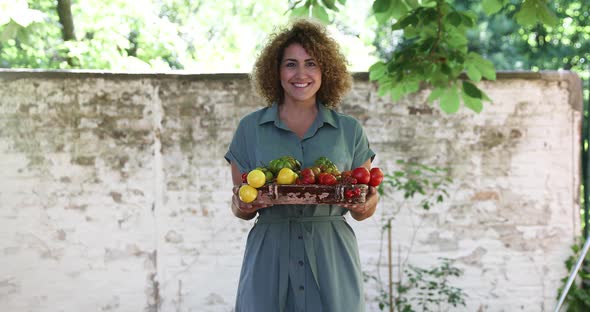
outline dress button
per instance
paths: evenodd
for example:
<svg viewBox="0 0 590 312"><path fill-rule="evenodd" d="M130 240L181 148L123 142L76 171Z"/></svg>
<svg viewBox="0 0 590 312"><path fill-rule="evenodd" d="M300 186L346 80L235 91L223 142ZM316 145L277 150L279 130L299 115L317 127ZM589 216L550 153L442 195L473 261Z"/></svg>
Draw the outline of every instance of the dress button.
<svg viewBox="0 0 590 312"><path fill-rule="evenodd" d="M304 264L305 263L301 260L298 262L300 266L303 266Z"/></svg>
<svg viewBox="0 0 590 312"><path fill-rule="evenodd" d="M300 240L304 239L303 238L303 236L299 235L298 238Z"/></svg>
<svg viewBox="0 0 590 312"><path fill-rule="evenodd" d="M300 285L302 286L299 286L299 290L302 291L304 290L304 286Z"/></svg>

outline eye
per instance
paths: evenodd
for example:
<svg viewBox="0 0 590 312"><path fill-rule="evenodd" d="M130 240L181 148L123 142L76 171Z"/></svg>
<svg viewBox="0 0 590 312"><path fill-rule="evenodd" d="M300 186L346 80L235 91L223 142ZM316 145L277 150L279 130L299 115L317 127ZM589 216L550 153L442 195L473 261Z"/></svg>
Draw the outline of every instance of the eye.
<svg viewBox="0 0 590 312"><path fill-rule="evenodd" d="M287 62L286 64L285 62L285 67L294 67L297 65L293 62Z"/></svg>
<svg viewBox="0 0 590 312"><path fill-rule="evenodd" d="M317 66L315 62L311 61L310 61L306 63L306 66L310 67L314 67Z"/></svg>

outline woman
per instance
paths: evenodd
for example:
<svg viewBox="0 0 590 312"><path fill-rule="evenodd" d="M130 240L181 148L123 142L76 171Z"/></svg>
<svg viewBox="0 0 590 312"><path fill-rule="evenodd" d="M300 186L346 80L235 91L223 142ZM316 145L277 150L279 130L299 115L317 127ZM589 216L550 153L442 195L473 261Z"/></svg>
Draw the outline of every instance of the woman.
<svg viewBox="0 0 590 312"><path fill-rule="evenodd" d="M234 186L241 184L241 174L282 156L291 156L299 160L303 167L311 167L317 158L324 156L334 162L341 171L363 166L369 169L375 154L371 149L361 125L352 117L333 111L350 87L352 79L346 68L346 62L336 42L329 37L322 26L307 20L298 20L291 27L276 34L269 41L256 62L252 78L255 88L267 102L267 106L244 117L240 122L225 158L230 162ZM232 200L232 211L237 217L248 220L258 215L258 219L248 236L239 284L236 305L236 312L261 312L294 311L355 312L364 311L363 281L355 234L343 217L349 210L354 220L364 220L375 213L378 197L375 188L370 188L365 204L349 205L261 205L255 201L249 204L242 202L235 193Z"/></svg>

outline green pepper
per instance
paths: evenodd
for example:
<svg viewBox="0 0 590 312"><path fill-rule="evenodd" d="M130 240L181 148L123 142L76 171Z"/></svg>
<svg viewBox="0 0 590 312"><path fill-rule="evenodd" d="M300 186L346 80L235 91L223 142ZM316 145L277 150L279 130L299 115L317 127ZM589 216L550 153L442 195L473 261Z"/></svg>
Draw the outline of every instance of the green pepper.
<svg viewBox="0 0 590 312"><path fill-rule="evenodd" d="M319 166L323 165L327 167L328 167L334 164L327 158L325 157L319 157L315 162L315 164Z"/></svg>
<svg viewBox="0 0 590 312"><path fill-rule="evenodd" d="M269 167L270 171L274 173L275 174L280 170L279 165L280 165L279 162L283 162L279 159L275 159L269 162Z"/></svg>
<svg viewBox="0 0 590 312"><path fill-rule="evenodd" d="M285 156L278 158L271 161L269 163L268 169L276 176L281 169L286 168L290 169L296 172L300 170L301 164L298 160L290 156Z"/></svg>
<svg viewBox="0 0 590 312"><path fill-rule="evenodd" d="M295 170L293 171L298 170L301 168L301 164L298 160L291 156L286 156L282 158L290 164L290 169Z"/></svg>

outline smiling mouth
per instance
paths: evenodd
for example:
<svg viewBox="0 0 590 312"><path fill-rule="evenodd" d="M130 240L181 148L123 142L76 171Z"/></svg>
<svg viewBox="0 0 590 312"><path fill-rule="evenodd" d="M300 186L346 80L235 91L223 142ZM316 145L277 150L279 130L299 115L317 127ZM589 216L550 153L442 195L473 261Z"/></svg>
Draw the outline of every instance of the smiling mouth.
<svg viewBox="0 0 590 312"><path fill-rule="evenodd" d="M312 83L293 83L293 87L294 86L297 88L304 88L310 85Z"/></svg>

